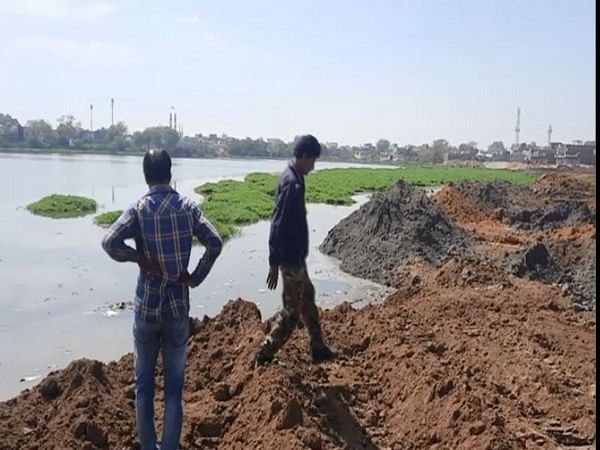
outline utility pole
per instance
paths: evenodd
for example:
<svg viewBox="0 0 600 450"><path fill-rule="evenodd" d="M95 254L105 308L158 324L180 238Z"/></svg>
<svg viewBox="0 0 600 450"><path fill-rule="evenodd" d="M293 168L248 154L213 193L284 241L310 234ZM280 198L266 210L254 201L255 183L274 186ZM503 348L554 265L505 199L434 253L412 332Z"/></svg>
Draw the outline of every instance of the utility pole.
<svg viewBox="0 0 600 450"><path fill-rule="evenodd" d="M114 98L111 98L111 126L114 126Z"/></svg>
<svg viewBox="0 0 600 450"><path fill-rule="evenodd" d="M517 109L517 119L515 129L515 142L517 148L519 145L520 122L520 117L521 111L519 106Z"/></svg>

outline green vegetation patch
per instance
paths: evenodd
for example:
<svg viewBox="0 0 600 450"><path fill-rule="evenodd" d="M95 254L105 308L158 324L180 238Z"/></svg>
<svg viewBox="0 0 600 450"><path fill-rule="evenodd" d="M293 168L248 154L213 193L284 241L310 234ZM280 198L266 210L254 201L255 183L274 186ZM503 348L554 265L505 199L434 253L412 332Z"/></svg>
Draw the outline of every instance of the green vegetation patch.
<svg viewBox="0 0 600 450"><path fill-rule="evenodd" d="M206 198L201 207L205 215L217 229L224 240L230 237L237 231L237 226L254 223L270 217L273 207L273 198L278 179L275 175L260 173L248 174L244 181L225 180L217 183L205 183L194 190Z"/></svg>
<svg viewBox="0 0 600 450"><path fill-rule="evenodd" d="M53 194L28 205L27 209L34 214L54 218L71 218L83 216L96 211L97 205L95 200L83 197L70 195Z"/></svg>
<svg viewBox="0 0 600 450"><path fill-rule="evenodd" d="M479 168L435 166L418 166L409 168L386 169L358 168L328 169L315 172L306 178L307 189L306 194L307 202L346 205L353 204L352 195L361 192L371 192L390 189L400 178L416 186L438 186L450 182L456 182L464 180L481 181L501 179L516 183L532 183L537 177L525 172ZM251 223L270 218L274 204L274 195L279 176L263 173L251 173L242 181L225 180L215 183L206 183L195 188L195 191L205 197L202 208L207 218L212 222L225 240L236 232L237 226Z"/></svg>
<svg viewBox="0 0 600 450"><path fill-rule="evenodd" d="M116 210L114 211L109 211L95 216L94 220L96 224L100 226L107 227L111 225L120 217L123 212L122 210Z"/></svg>

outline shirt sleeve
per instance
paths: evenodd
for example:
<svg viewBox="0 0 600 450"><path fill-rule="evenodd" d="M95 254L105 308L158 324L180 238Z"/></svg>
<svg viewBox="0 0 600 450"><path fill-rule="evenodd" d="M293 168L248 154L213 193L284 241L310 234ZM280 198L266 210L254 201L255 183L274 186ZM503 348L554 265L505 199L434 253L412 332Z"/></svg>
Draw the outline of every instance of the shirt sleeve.
<svg viewBox="0 0 600 450"><path fill-rule="evenodd" d="M279 265L281 260L282 246L289 228L290 214L293 208L293 199L294 195L292 185L286 185L279 190L277 197L270 230L269 241L269 262L270 266L275 266Z"/></svg>
<svg viewBox="0 0 600 450"><path fill-rule="evenodd" d="M223 244L222 240L214 226L203 216L199 206L192 206L193 228L193 232L200 242L206 249L196 268L191 274L192 282L192 287L196 287L205 279L221 252Z"/></svg>
<svg viewBox="0 0 600 450"><path fill-rule="evenodd" d="M102 247L111 258L119 262L135 262L139 260L139 255L138 251L123 242L127 239L137 237L139 230L139 226L136 212L134 207L131 207L124 211L117 221L112 224L102 241Z"/></svg>

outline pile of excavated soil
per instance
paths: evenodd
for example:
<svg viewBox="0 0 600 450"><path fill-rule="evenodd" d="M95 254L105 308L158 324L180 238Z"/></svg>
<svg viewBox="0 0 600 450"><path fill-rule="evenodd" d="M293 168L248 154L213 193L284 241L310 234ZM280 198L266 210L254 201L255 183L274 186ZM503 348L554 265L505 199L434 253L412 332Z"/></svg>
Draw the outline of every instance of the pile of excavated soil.
<svg viewBox="0 0 600 450"><path fill-rule="evenodd" d="M595 211L588 206L585 202L577 201L562 201L562 202L550 204L542 207L528 208L513 208L508 216L511 223L518 228L536 231L552 229L561 227L595 223Z"/></svg>
<svg viewBox="0 0 600 450"><path fill-rule="evenodd" d="M538 196L555 201L559 201L567 199L585 201L592 206L595 205L595 187L592 183L588 182L573 174L548 173L543 175L534 183L533 188Z"/></svg>
<svg viewBox="0 0 600 450"><path fill-rule="evenodd" d="M539 242L532 246L512 254L505 258L502 265L508 272L520 277L526 277L532 280L537 280L552 284L552 283L561 284L568 283L572 281L571 277L565 271L553 258L544 244Z"/></svg>
<svg viewBox="0 0 600 450"><path fill-rule="evenodd" d="M550 241L545 244L540 242L521 250L507 254L500 260L499 267L503 268L508 272L517 276L552 284L560 285L564 293L570 295L574 304L579 308L592 311L596 309L596 247L595 236L585 235L580 237Z"/></svg>
<svg viewBox="0 0 600 450"><path fill-rule="evenodd" d="M449 254L467 254L473 242L468 233L448 219L447 215L423 193L401 180L394 188L387 192L375 194L366 204L343 220L331 230L319 248L322 252L340 259L342 270L357 276L387 285L393 285L398 271L412 258L418 259L437 267L446 260Z"/></svg>
<svg viewBox="0 0 600 450"><path fill-rule="evenodd" d="M571 282L569 287L572 294L574 303L583 309L588 310L596 310L596 244L595 233L591 234L578 235L574 232L570 238L566 239L557 239L548 243L548 247L553 256L571 276Z"/></svg>
<svg viewBox="0 0 600 450"><path fill-rule="evenodd" d="M559 284L579 308L595 311L596 296L595 271L595 193L591 184L580 179L581 175L574 174L552 173L540 177L532 187L511 185L505 182L463 182L455 186L446 186L433 197L434 202L446 212L448 217L472 233L478 243L476 250L495 259L494 265L514 275L551 284Z"/></svg>
<svg viewBox="0 0 600 450"><path fill-rule="evenodd" d="M596 247L595 242L589 246L579 264L572 269L573 273L573 295L575 304L586 310L596 310Z"/></svg>
<svg viewBox="0 0 600 450"><path fill-rule="evenodd" d="M451 220L471 233L477 241L496 244L495 253L502 254L507 251L514 251L516 247L524 246L535 240L533 236L529 236L510 226L506 217L505 219L506 209L498 208L491 212L486 212L474 204L471 200L467 198L453 185L447 185L431 197L433 202L443 210Z"/></svg>
<svg viewBox="0 0 600 450"><path fill-rule="evenodd" d="M593 314L573 312L557 288L510 277L454 259L440 269L423 272L419 285L389 298L385 304L356 310L345 304L323 313L323 327L328 340L341 351L338 360L316 366L309 363L307 355L308 344L305 331L296 331L270 367L252 369L253 356L264 333L259 311L253 304L240 300L230 302L216 318L204 321L202 330L188 343L188 368L186 376L182 448L249 449L419 449L442 448L465 449L527 449L592 444L595 427L595 320ZM132 358L128 354L118 361L107 364L82 359L48 376L39 385L0 405L0 449L138 449L135 430ZM162 375L159 367L157 418L162 408Z"/></svg>
<svg viewBox="0 0 600 450"><path fill-rule="evenodd" d="M496 180L489 182L480 182L464 181L457 184L456 189L465 197L480 209L487 213L491 213L498 209L510 210L516 205L531 205L537 203L535 193L528 187L524 185L513 184L507 181Z"/></svg>
<svg viewBox="0 0 600 450"><path fill-rule="evenodd" d="M587 224L595 224L595 209L590 206L589 191L582 192L575 190L560 190L563 184L541 179L539 187L533 189L527 186L517 185L504 181L482 182L462 182L457 185L457 189L470 203L484 212L495 216L499 219L506 217L507 222L516 228L531 231L543 231L568 226ZM552 195L543 193L552 191ZM586 201L578 200L586 197ZM456 217L460 220L461 214Z"/></svg>
<svg viewBox="0 0 600 450"><path fill-rule="evenodd" d="M432 197L433 202L442 209L451 218L458 223L477 223L489 219L489 216L476 206L472 201L468 199L452 185L445 186Z"/></svg>

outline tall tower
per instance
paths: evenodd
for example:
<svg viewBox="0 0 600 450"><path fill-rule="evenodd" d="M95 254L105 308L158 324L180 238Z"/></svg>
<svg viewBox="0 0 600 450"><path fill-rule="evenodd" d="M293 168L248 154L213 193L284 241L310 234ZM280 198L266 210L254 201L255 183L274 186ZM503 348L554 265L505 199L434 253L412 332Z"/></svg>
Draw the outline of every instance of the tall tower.
<svg viewBox="0 0 600 450"><path fill-rule="evenodd" d="M90 104L90 131L93 132L93 104Z"/></svg>
<svg viewBox="0 0 600 450"><path fill-rule="evenodd" d="M174 116L174 120L173 129L176 130L177 130L177 116L175 111Z"/></svg>
<svg viewBox="0 0 600 450"><path fill-rule="evenodd" d="M519 143L520 123L520 115L521 111L519 106L517 109L517 119L515 129L515 143L518 148Z"/></svg>
<svg viewBox="0 0 600 450"><path fill-rule="evenodd" d="M114 98L111 98L111 126L114 126Z"/></svg>
<svg viewBox="0 0 600 450"><path fill-rule="evenodd" d="M169 115L169 128L172 128L172 112L170 112Z"/></svg>
<svg viewBox="0 0 600 450"><path fill-rule="evenodd" d="M550 124L547 131L548 133L548 148L552 147L551 146L551 142L552 128L551 124Z"/></svg>

